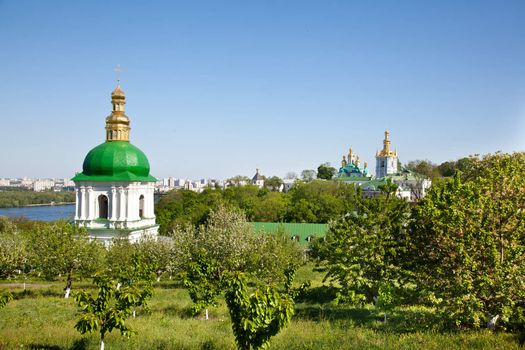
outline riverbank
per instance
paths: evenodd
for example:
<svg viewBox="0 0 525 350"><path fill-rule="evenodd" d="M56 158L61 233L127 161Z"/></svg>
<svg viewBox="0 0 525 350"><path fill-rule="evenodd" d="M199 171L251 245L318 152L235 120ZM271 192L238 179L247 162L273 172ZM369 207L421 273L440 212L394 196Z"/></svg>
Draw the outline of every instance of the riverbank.
<svg viewBox="0 0 525 350"><path fill-rule="evenodd" d="M68 205L74 203L75 199L75 192L69 191L56 192L52 191L37 192L31 191L6 191L4 192L0 192L0 208L19 208L35 206L45 206Z"/></svg>
<svg viewBox="0 0 525 350"><path fill-rule="evenodd" d="M17 207L13 207L3 208L6 209L14 208L33 207L52 206L69 205L73 205L76 203L74 202L50 202L52 203L38 204L29 204Z"/></svg>

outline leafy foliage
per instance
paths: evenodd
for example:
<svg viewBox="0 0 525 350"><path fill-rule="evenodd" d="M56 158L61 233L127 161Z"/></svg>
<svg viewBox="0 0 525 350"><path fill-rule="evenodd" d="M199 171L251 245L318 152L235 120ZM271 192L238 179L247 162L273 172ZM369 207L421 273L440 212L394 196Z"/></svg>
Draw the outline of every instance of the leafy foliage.
<svg viewBox="0 0 525 350"><path fill-rule="evenodd" d="M217 189L207 189L200 193L187 190L178 190L169 192L161 199L156 207L157 222L161 225L160 234L171 236L175 230L190 224L196 227L206 223L210 214L221 206L225 206L242 210L247 220L262 222L293 222L326 223L347 212L353 205L355 190L353 185L329 181L312 180L307 182L297 181L288 193L270 191L266 188L261 189L252 185L236 187L229 187L225 190Z"/></svg>
<svg viewBox="0 0 525 350"><path fill-rule="evenodd" d="M0 278L8 278L16 274L17 272L24 271L28 256L27 245L25 237L15 224L6 218L0 218Z"/></svg>
<svg viewBox="0 0 525 350"><path fill-rule="evenodd" d="M364 302L373 302L379 295L380 289L386 285L397 285L403 276L399 256L404 247L405 228L409 214L409 208L406 201L395 196L395 186L388 184L382 188L384 193L380 197L357 200L355 209L331 224L325 240L314 241L312 255L317 258L319 268L327 273L325 279L331 279L337 281L341 286L339 301L355 303Z"/></svg>
<svg viewBox="0 0 525 350"><path fill-rule="evenodd" d="M259 280L270 281L279 281L285 278L284 271L289 266L298 267L302 262L302 253L297 243L290 240L282 232L275 235L255 233L243 214L238 210L221 207L210 213L207 224L196 229L187 226L177 230L173 233L175 258L178 263L178 267L183 273L185 285L189 288L190 295L195 304L193 310L198 311L213 305L216 297L223 290L222 277L225 273L244 272Z"/></svg>
<svg viewBox="0 0 525 350"><path fill-rule="evenodd" d="M235 274L230 276L226 279L227 289L225 296L231 319L233 332L239 349L245 350L267 348L270 338L275 335L285 326L289 323L294 312L294 303L292 298L286 293L279 293L275 287L267 287L263 290L258 289L250 295L247 289L245 278L241 275Z"/></svg>
<svg viewBox="0 0 525 350"><path fill-rule="evenodd" d="M31 262L37 271L41 272L46 279L51 280L60 275L67 275L67 283L66 288L71 288L72 280L72 276L74 272L78 273L81 277L88 277L102 268L103 260L106 251L98 241L90 240L85 229L79 228L64 221L58 221L49 225L43 225L37 226L33 233L33 237L29 241L31 252Z"/></svg>
<svg viewBox="0 0 525 350"><path fill-rule="evenodd" d="M512 318L517 319L518 305L525 298L524 280L525 267L525 153L487 155L482 159L471 158L463 173L457 173L453 179L435 186L415 210L411 230L412 242L411 257L406 261L413 261L411 268L419 271L418 284L430 293L431 299L456 326L480 326L497 314L506 325Z"/></svg>
<svg viewBox="0 0 525 350"><path fill-rule="evenodd" d="M136 286L125 286L119 289L116 288L115 282L106 277L100 276L95 276L94 282L98 287L98 293L96 297L92 296L85 291L82 291L76 294L75 298L81 310L82 316L75 325L75 329L79 331L81 334L90 333L98 331L101 338L101 346L102 350L105 334L110 332L114 329L118 329L123 336L129 337L136 333L124 322L132 313L134 307L143 305L147 298L151 297L151 289L147 288L141 290Z"/></svg>
<svg viewBox="0 0 525 350"><path fill-rule="evenodd" d="M221 293L222 289L221 269L218 263L214 259L210 259L204 251L202 251L195 256L195 260L190 263L188 267L187 272L183 274L184 285L188 288L188 292L193 302L193 310L196 313L211 306L215 306L217 296Z"/></svg>
<svg viewBox="0 0 525 350"><path fill-rule="evenodd" d="M320 165L319 165L317 169L317 178L320 179L330 180L331 179L335 176L337 170L328 163L324 163Z"/></svg>
<svg viewBox="0 0 525 350"><path fill-rule="evenodd" d="M0 295L0 309L6 306L6 305L9 301L13 299L13 297L11 293L9 292L2 292Z"/></svg>

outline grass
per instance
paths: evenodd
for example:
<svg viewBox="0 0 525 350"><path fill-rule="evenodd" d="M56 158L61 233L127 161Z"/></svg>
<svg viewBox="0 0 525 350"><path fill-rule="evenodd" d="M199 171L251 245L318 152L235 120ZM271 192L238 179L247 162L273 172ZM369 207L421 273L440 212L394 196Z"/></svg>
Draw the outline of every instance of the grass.
<svg viewBox="0 0 525 350"><path fill-rule="evenodd" d="M310 265L297 272L297 280L312 279L312 290L302 302L296 305L296 313L291 324L271 340L270 349L464 349L520 349L516 335L483 331L467 331L455 333L441 333L435 325L439 323L431 309L420 307L406 307L397 309L385 325L382 320L382 313L372 306L360 308L334 306L329 303L334 291L321 283L320 275L311 271ZM236 349L228 313L224 302L210 310L211 319L206 321L191 314L191 301L186 291L174 282L166 281L156 285L154 295L149 304L152 313L139 312L135 319L129 319L129 323L139 334L130 338L121 337L117 330L106 336L106 349ZM35 286L28 290L0 285L0 290L10 289L15 298L0 311L0 349L98 349L99 343L98 334L82 336L73 328L78 315L74 299L63 299L63 281ZM88 283L76 283L75 288L94 288Z"/></svg>

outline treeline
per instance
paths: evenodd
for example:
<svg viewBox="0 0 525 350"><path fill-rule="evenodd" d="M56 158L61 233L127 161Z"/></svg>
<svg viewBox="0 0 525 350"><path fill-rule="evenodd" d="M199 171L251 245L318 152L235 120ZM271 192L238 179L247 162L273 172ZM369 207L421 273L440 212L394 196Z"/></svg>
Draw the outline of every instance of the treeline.
<svg viewBox="0 0 525 350"><path fill-rule="evenodd" d="M169 234L177 225L189 223L195 225L204 223L210 211L221 205L225 205L243 210L248 221L269 222L287 222L326 223L330 220L352 210L356 191L353 185L331 181L314 180L309 182L297 181L289 192L278 192L265 188L261 189L252 185L230 187L226 189L207 189L200 193L187 190L176 190L166 193L155 207L157 220L161 227L161 234Z"/></svg>
<svg viewBox="0 0 525 350"><path fill-rule="evenodd" d="M36 204L46 204L68 202L75 202L75 193L67 191L58 192L50 191L39 192L29 191L16 191L11 190L7 191L0 191L0 208L18 207Z"/></svg>
<svg viewBox="0 0 525 350"><path fill-rule="evenodd" d="M465 171L472 168L472 165L476 163L477 157L475 156L468 157L464 157L454 161L447 161L437 165L429 160L417 160L409 161L406 165L402 167L417 174L421 175L434 181L440 178L452 177L457 171Z"/></svg>

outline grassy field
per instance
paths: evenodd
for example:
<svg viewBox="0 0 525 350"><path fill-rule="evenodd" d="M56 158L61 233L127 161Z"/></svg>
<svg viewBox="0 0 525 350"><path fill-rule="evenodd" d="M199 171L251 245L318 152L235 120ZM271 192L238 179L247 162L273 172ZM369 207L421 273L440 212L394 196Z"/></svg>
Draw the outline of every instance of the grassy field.
<svg viewBox="0 0 525 350"><path fill-rule="evenodd" d="M271 341L270 349L518 349L520 346L515 335L485 331L468 331L457 333L441 333L432 325L438 323L431 310L419 307L398 308L385 325L383 321L383 314L372 306L363 308L335 307L327 302L330 289L321 286L319 276L311 272L311 265L298 272L297 280L313 279L313 291L307 299L297 305L296 314L291 324ZM227 310L224 302L210 310L211 319L207 321L192 315L190 309L191 301L186 291L174 282L166 281L156 285L154 295L149 304L152 313L139 312L136 318L129 320L129 324L138 331L137 335L128 339L123 337L116 331L106 336L106 349L236 349ZM78 315L74 299L63 299L63 283L37 282L41 284L29 287L25 292L22 288L0 284L0 290L10 290L16 298L0 311L0 349L95 349L99 347L97 334L82 336L73 328ZM73 288L94 288L86 282L82 284L77 283Z"/></svg>

